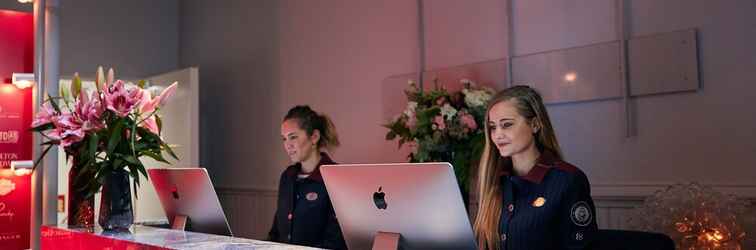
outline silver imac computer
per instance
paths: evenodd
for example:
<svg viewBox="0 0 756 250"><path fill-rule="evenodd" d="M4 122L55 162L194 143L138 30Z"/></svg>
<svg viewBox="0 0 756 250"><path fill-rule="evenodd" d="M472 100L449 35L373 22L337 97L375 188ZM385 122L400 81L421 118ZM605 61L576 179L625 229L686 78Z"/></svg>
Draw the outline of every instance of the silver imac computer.
<svg viewBox="0 0 756 250"><path fill-rule="evenodd" d="M344 236L349 249L453 249L458 250L477 249L472 229L452 167L449 163L400 163L398 164L359 164L325 165L321 167L321 172Z"/></svg>
<svg viewBox="0 0 756 250"><path fill-rule="evenodd" d="M165 169L148 169L149 178L153 184L170 224L173 229L177 229L203 233L233 236L209 176L205 168L167 168Z"/></svg>

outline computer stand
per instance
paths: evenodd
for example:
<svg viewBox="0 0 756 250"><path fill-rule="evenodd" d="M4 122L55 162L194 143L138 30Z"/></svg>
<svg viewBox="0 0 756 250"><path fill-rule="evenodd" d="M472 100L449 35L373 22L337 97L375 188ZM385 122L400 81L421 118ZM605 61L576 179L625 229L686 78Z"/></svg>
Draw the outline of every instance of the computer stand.
<svg viewBox="0 0 756 250"><path fill-rule="evenodd" d="M401 234L397 233L387 232L379 232L375 235L373 243L372 250L397 250L401 249Z"/></svg>
<svg viewBox="0 0 756 250"><path fill-rule="evenodd" d="M183 231L185 231L187 225L188 219L188 217L184 215L176 215L171 225L171 229Z"/></svg>

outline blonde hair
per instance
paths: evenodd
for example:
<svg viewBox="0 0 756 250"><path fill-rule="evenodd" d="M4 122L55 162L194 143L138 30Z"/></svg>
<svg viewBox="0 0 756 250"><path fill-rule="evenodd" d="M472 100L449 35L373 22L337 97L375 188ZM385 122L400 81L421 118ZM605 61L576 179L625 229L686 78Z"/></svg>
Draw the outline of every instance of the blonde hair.
<svg viewBox="0 0 756 250"><path fill-rule="evenodd" d="M551 151L557 159L562 159L562 154L553 128L541 97L537 91L527 86L514 86L498 92L488 103L484 123L485 143L480 162L478 175L479 181L479 208L474 223L474 229L479 248L493 250L500 249L499 226L503 204L500 178L498 174L505 159L499 156L498 150L492 145L489 124L488 126L489 113L494 105L509 100L514 100L518 113L538 128L535 137L536 146L540 152Z"/></svg>

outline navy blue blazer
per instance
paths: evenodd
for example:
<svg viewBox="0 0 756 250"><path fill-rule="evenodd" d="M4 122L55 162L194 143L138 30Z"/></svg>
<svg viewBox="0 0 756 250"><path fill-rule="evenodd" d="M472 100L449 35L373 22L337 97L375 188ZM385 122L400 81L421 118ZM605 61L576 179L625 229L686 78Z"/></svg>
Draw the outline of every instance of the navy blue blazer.
<svg viewBox="0 0 756 250"><path fill-rule="evenodd" d="M585 249L595 238L597 231L596 215L594 203L590 195L590 186L586 175L578 168L566 162L557 159L552 152L543 152L535 165L526 176L516 176L511 174L511 161L502 159L503 163L500 167L500 174L503 197L503 208L500 224L501 248L509 250L520 249Z"/></svg>
<svg viewBox="0 0 756 250"><path fill-rule="evenodd" d="M290 166L282 173L279 184L277 207L269 235L268 240L278 242L322 248L335 249L346 249L346 245L341 232L335 213L320 172L320 166L326 164L335 164L327 154L321 152L321 159L316 168L308 177L299 179L297 175L301 170L301 164L298 163Z"/></svg>

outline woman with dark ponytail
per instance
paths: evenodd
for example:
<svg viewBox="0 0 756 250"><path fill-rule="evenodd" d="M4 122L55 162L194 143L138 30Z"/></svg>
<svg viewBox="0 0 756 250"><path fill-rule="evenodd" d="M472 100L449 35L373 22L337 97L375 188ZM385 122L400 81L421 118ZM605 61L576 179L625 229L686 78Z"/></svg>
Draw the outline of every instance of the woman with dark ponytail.
<svg viewBox="0 0 756 250"><path fill-rule="evenodd" d="M336 164L325 151L339 146L339 142L334 125L328 117L314 111L308 106L296 106L288 111L281 125L281 134L284 148L293 165L288 166L281 176L279 186L277 208L268 240L292 244L331 249L346 249L346 245L336 218L335 213L320 173L320 165Z"/></svg>

